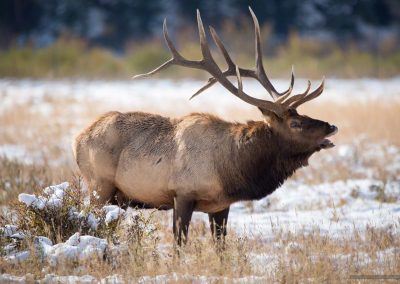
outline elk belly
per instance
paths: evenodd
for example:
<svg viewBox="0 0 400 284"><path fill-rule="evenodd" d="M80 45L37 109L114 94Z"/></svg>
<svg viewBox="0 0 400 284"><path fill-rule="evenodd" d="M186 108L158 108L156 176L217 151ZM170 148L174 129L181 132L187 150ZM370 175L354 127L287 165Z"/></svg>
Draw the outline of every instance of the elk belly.
<svg viewBox="0 0 400 284"><path fill-rule="evenodd" d="M186 165L182 168L178 166L175 168L168 187L178 196L183 196L187 199L195 202L195 206L194 210L208 213L212 213L220 211L228 207L231 202L226 197L218 177L209 170L210 166L205 166L207 163L200 163L193 167Z"/></svg>
<svg viewBox="0 0 400 284"><path fill-rule="evenodd" d="M198 211L208 213L214 213L219 212L227 208L231 205L232 202L223 197L216 200L211 200L213 201L207 200L201 200L197 201L195 207L195 211Z"/></svg>
<svg viewBox="0 0 400 284"><path fill-rule="evenodd" d="M157 207L164 206L173 206L173 201L174 193L168 190L168 181L170 174L170 168L167 162L161 157L145 157L140 159L138 158L132 161L130 156L127 157L122 153L115 177L115 183L119 190L121 191L130 199Z"/></svg>

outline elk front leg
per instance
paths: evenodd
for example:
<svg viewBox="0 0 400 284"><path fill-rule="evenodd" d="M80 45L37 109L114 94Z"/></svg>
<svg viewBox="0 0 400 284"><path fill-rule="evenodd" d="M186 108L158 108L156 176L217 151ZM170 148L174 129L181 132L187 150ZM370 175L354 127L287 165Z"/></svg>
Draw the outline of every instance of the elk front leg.
<svg viewBox="0 0 400 284"><path fill-rule="evenodd" d="M194 201L185 198L179 197L174 198L173 221L173 230L176 243L180 246L182 245L182 241L185 244L187 240L189 224L191 219L194 208Z"/></svg>
<svg viewBox="0 0 400 284"><path fill-rule="evenodd" d="M90 197L90 202L102 205L104 205L108 202L112 202L112 200L117 190L113 183L109 181L104 179L99 178L97 179L93 179L88 182ZM96 192L94 195L94 191Z"/></svg>
<svg viewBox="0 0 400 284"><path fill-rule="evenodd" d="M209 213L209 219L212 236L213 236L214 240L220 241L222 235L222 240L224 240L227 233L227 223L229 212L229 207L221 211L214 213Z"/></svg>

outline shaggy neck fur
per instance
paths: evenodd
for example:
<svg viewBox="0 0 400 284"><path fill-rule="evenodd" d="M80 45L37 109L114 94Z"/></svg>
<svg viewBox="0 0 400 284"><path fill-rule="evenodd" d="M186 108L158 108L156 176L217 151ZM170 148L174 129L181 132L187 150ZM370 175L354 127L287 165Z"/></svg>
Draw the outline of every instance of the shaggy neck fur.
<svg viewBox="0 0 400 284"><path fill-rule="evenodd" d="M260 122L248 122L247 125L235 125L232 132L231 140L232 160L228 161L221 161L218 168L224 186L224 190L228 197L235 201L240 200L251 200L260 199L270 194L278 188L289 177L299 168L306 165L307 160L316 150L305 150L304 146L298 145L293 141L289 141L275 132L266 123Z"/></svg>

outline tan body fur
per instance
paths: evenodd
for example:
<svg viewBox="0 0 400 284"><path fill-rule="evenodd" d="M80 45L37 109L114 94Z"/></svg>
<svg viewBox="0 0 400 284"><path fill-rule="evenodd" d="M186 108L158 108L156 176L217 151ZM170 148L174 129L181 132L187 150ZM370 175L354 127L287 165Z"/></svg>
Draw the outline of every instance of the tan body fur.
<svg viewBox="0 0 400 284"><path fill-rule="evenodd" d="M173 198L178 195L196 201L195 210L209 213L216 212L228 207L234 200L225 196L215 165L215 159L221 159L224 150L221 145L234 143L234 136L230 133L234 125L207 114L192 114L180 119L171 119L156 115L137 112L129 113L109 112L100 118L76 138L74 151L78 165L86 182L91 190L97 190L100 197L100 202L105 202L112 199L117 190L121 191L126 197L155 207L173 208Z"/></svg>

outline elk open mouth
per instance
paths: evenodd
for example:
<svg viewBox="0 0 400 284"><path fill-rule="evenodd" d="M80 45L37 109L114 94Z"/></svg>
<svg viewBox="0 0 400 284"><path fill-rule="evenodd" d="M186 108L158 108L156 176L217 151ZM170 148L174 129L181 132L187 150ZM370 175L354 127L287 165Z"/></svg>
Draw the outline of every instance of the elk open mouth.
<svg viewBox="0 0 400 284"><path fill-rule="evenodd" d="M319 145L321 149L327 149L331 148L335 146L334 143L333 143L328 139L326 138L334 135L338 132L338 128L336 126L332 125L331 127L332 131L321 140L319 141Z"/></svg>

